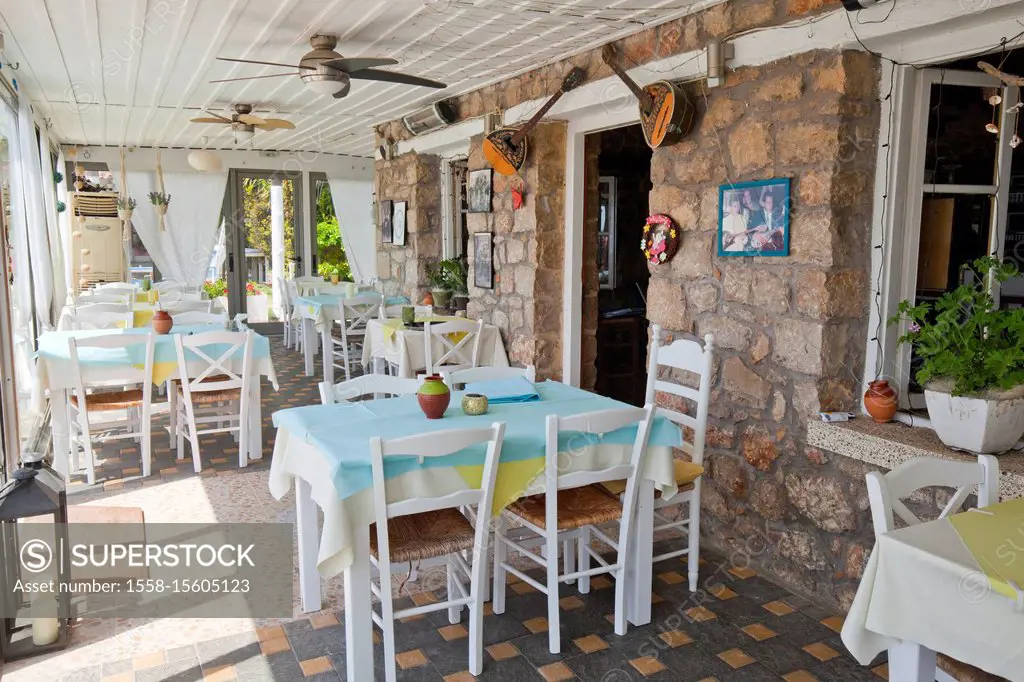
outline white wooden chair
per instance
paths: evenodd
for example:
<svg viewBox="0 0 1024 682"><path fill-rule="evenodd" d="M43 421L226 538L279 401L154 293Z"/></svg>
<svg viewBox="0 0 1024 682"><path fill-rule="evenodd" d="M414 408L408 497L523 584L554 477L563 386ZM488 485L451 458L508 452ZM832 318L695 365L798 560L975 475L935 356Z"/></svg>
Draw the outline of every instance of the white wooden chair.
<svg viewBox="0 0 1024 682"><path fill-rule="evenodd" d="M132 307L125 303L103 302L82 302L74 307L75 313L119 313L123 314L132 312Z"/></svg>
<svg viewBox="0 0 1024 682"><path fill-rule="evenodd" d="M97 304L97 306L87 306L82 309L76 309L71 319L72 328L76 330L118 329L131 329L134 324L134 314L130 311L125 311L123 306L116 304ZM100 305L109 305L122 310L95 310Z"/></svg>
<svg viewBox="0 0 1024 682"><path fill-rule="evenodd" d="M187 437L191 446L194 471L201 472L200 435L216 433L235 433L239 447L239 467L247 467L249 434L247 423L251 390L253 332L213 331L188 335L174 334L180 381L175 382L169 398L171 411L175 413L172 428L177 438L177 460L184 460L184 441ZM203 366L199 371L189 371L189 364ZM200 428L209 423L211 428Z"/></svg>
<svg viewBox="0 0 1024 682"><path fill-rule="evenodd" d="M190 312L211 313L213 301L209 300L180 300L163 306L172 316Z"/></svg>
<svg viewBox="0 0 1024 682"><path fill-rule="evenodd" d="M141 290L132 283L120 282L111 282L107 283L98 283L91 291L97 292L110 293L122 292L127 295L133 295L138 292L141 293Z"/></svg>
<svg viewBox="0 0 1024 682"><path fill-rule="evenodd" d="M515 378L523 378L532 383L536 380L535 367L531 365L525 368L484 366L445 372L441 373L445 382L452 391L457 386L476 382L491 381Z"/></svg>
<svg viewBox="0 0 1024 682"><path fill-rule="evenodd" d="M129 438L140 442L142 475L148 477L151 472L151 414L152 376L155 341L155 334L115 334L69 339L70 362L75 383L67 405L71 459L67 471L78 470L78 454L80 445L84 454L88 484L95 484L95 454L92 443ZM81 349L121 350L132 354L133 361L125 379L119 378L117 387L87 385L84 380L79 355ZM112 412L125 411L125 417L94 423L90 418L92 413ZM135 383L139 388L124 388ZM96 431L101 431L103 435L94 435L94 426Z"/></svg>
<svg viewBox="0 0 1024 682"><path fill-rule="evenodd" d="M453 320L453 321L437 323L426 322L424 326L424 338L425 370L427 375L438 374L443 371L451 371L478 367L479 362L480 342L483 330L483 321ZM433 348L436 342L440 348Z"/></svg>
<svg viewBox="0 0 1024 682"><path fill-rule="evenodd" d="M506 529L504 515L496 520L492 603L494 613L501 614L505 608L505 573L509 572L547 595L549 640L549 648L552 654L560 653L559 583L578 580L580 592L589 592L591 576L608 573L614 576L616 585L614 627L616 634L625 636L627 628L625 602L627 585L625 575L638 496L637 482L641 473L653 419L654 405L643 408L625 408L599 411L566 417L548 416L546 426L545 494L520 499L508 506L507 513L521 525L514 540ZM601 470L560 473L559 433L568 432L601 435L635 424L638 430L628 460ZM505 561L509 549L546 569L546 580L542 583ZM580 542L577 571L571 566L562 574L559 570L559 544L578 538L587 540ZM615 563L610 564L589 545L591 534L616 551ZM626 479L626 489L621 498L614 496L596 483ZM617 540L611 538L596 526L618 521L619 525ZM525 543L543 537L544 555L539 555L528 548ZM600 565L594 568L589 567L591 557Z"/></svg>
<svg viewBox="0 0 1024 682"><path fill-rule="evenodd" d="M302 352L305 341L304 336L304 328L301 320L294 321L287 319L285 330L285 346L292 347ZM293 311L299 296L298 281L302 281L302 277L298 280L285 280L285 289L290 309Z"/></svg>
<svg viewBox="0 0 1024 682"><path fill-rule="evenodd" d="M82 305L86 304L111 303L124 305L130 308L134 306L135 299L134 295L124 292L98 293L85 292L78 296L76 303Z"/></svg>
<svg viewBox="0 0 1024 682"><path fill-rule="evenodd" d="M704 336L703 348L697 340L679 339L661 347L662 331L659 325L652 325L652 340L650 348L646 402L655 404L658 391L688 400L694 404L694 414L686 414L659 406L659 414L678 424L685 434L687 428L692 431L692 442L683 442L681 449L691 457L689 462L676 458L675 463L675 476L678 493L669 500L657 497L654 510L655 518L654 532L673 530L680 531L687 540L687 548L668 552L653 557L653 563L684 556L688 557L688 579L691 592L696 591L698 586L700 526L700 501L705 440L707 430L713 368L714 340L711 334ZM659 368L679 369L695 375L699 383L697 389L659 378ZM688 504L687 518L676 520L668 517L663 510Z"/></svg>
<svg viewBox="0 0 1024 682"><path fill-rule="evenodd" d="M291 294L292 287L284 277L278 276L274 278L274 290L279 293L283 328L283 344L286 348L291 346L294 331L292 318L294 309L294 298Z"/></svg>
<svg viewBox="0 0 1024 682"><path fill-rule="evenodd" d="M208 324L226 326L228 319L228 315L221 313L217 313L193 311L186 311L188 312L172 313L173 324L178 326L191 325L204 325Z"/></svg>
<svg viewBox="0 0 1024 682"><path fill-rule="evenodd" d="M386 396L414 395L421 384L417 379L396 377L382 374L368 374L332 385L327 380L318 384L323 405L350 401L360 397L371 395L376 399Z"/></svg>
<svg viewBox="0 0 1024 682"><path fill-rule="evenodd" d="M504 434L504 423L495 423L490 428L450 430L388 440L372 439L371 444L375 523L371 530L371 560L379 575L379 582L371 582L371 589L380 601L380 614L373 612L373 620L382 629L384 646L385 680L394 682L396 674L394 620L447 609L450 623L458 623L463 606L469 609L469 671L475 675L481 674L483 666L483 584L486 579L489 536L489 524L478 524L475 529L459 511L459 507L492 508L495 482ZM421 498L392 502L388 500L384 471L385 459L391 457L434 457L447 455L481 443L488 443L480 488L460 491L436 498ZM392 594L392 563L423 560L447 555L448 591L447 600L395 611Z"/></svg>
<svg viewBox="0 0 1024 682"><path fill-rule="evenodd" d="M977 507L984 507L999 503L999 466L997 458L991 455L979 455L976 462L960 462L928 457L915 458L902 464L884 475L879 472L870 472L865 475L875 537L896 530L895 518L899 516L908 526L922 522L901 500L922 488L936 486L955 488L957 490L940 513L938 518L945 518L961 510L969 495L977 489ZM988 674L939 653L934 678L940 682L955 682L962 675L971 679L980 679ZM903 663L902 651L890 649L889 663L891 674Z"/></svg>
<svg viewBox="0 0 1024 682"><path fill-rule="evenodd" d="M325 364L330 361L335 369L343 369L346 381L351 379L351 356L360 357L368 321L378 316L378 311L382 303L382 296L371 294L370 295L339 299L342 318L334 323L340 328L340 337L331 336L331 358L324 358Z"/></svg>

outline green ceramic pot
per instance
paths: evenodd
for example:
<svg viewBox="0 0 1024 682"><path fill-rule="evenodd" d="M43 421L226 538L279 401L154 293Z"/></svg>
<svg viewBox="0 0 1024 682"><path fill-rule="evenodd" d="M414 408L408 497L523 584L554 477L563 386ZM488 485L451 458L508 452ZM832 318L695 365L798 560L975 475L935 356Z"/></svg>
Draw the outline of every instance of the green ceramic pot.
<svg viewBox="0 0 1024 682"><path fill-rule="evenodd" d="M482 415L487 413L489 405L487 397L485 395L473 393L466 393L462 399L462 408L465 414L472 416Z"/></svg>
<svg viewBox="0 0 1024 682"><path fill-rule="evenodd" d="M434 375L425 378L417 392L419 406L428 419L439 419L443 416L450 403L451 394L449 389L440 376Z"/></svg>

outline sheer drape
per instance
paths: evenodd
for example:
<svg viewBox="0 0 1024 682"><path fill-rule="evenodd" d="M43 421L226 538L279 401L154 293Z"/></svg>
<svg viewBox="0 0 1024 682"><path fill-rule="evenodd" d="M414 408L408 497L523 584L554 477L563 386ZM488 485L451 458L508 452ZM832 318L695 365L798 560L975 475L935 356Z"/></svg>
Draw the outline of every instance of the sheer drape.
<svg viewBox="0 0 1024 682"><path fill-rule="evenodd" d="M56 204L57 200L57 188L54 179L54 172L48 131L44 128L40 132L39 147L40 164L48 242L51 265L52 296L51 309L54 322L58 317L65 302L69 286L70 272L65 270L65 250L59 227Z"/></svg>
<svg viewBox="0 0 1024 682"><path fill-rule="evenodd" d="M158 191L155 171L127 171L128 192L138 203L133 215L133 226L160 272L163 280L173 280L190 287L201 285L205 278L219 230L225 189L228 175L226 171L221 173L164 173L164 188L171 196L171 202L165 219L166 230L160 230L156 209L148 200L149 192Z"/></svg>
<svg viewBox="0 0 1024 682"><path fill-rule="evenodd" d="M44 198L46 190L43 183L36 130L27 98L22 97L19 104L18 121L18 145L20 153L21 186L32 276L32 288L35 302L37 318L41 326L40 330L52 327L54 318L51 308L53 297L53 272Z"/></svg>
<svg viewBox="0 0 1024 682"><path fill-rule="evenodd" d="M66 207L65 211L57 214L58 226L58 239L62 249L63 273L66 289L64 294L75 291L77 283L73 281L72 263L73 263L71 234L72 230L72 211L69 193L67 189L69 178L65 177L63 181L56 186L56 197L58 202L62 202ZM63 150L58 155L57 168L63 174L67 167L66 160ZM68 301L56 299L57 308Z"/></svg>
<svg viewBox="0 0 1024 682"><path fill-rule="evenodd" d="M328 178L333 204L338 221L342 240L348 262L356 282L369 282L376 277L376 252L375 231L373 219L373 182L332 178Z"/></svg>

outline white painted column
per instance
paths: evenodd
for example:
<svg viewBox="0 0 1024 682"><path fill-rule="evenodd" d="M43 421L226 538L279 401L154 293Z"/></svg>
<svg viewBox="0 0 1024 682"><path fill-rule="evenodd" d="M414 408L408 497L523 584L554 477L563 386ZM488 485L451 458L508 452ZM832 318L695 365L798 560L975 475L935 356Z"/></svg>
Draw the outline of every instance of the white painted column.
<svg viewBox="0 0 1024 682"><path fill-rule="evenodd" d="M282 179L276 175L271 180L270 196L271 212L271 266L270 281L273 288L273 295L272 306L279 320L281 315L282 292L279 292L276 284L278 277L284 278L285 274L284 260L285 256L284 219L283 190Z"/></svg>

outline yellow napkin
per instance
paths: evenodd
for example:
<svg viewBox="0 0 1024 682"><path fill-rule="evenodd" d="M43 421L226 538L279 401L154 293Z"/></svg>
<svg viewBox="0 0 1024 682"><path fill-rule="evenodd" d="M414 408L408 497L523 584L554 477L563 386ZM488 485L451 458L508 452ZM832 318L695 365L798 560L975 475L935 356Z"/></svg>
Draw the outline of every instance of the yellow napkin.
<svg viewBox="0 0 1024 682"><path fill-rule="evenodd" d="M136 309L133 314L134 318L134 328L140 328L150 326L155 310L151 309Z"/></svg>
<svg viewBox="0 0 1024 682"><path fill-rule="evenodd" d="M143 292L135 294L135 299L136 303L154 303L159 300L159 291L153 289L148 292Z"/></svg>
<svg viewBox="0 0 1024 682"><path fill-rule="evenodd" d="M394 318L381 322L384 329L384 338L387 343L392 343L398 330L403 330L406 328L401 318ZM436 315L427 317L417 317L416 322L445 322L465 319L463 318L448 316L439 316ZM466 332L459 332L448 335L451 340L457 343L466 336Z"/></svg>
<svg viewBox="0 0 1024 682"><path fill-rule="evenodd" d="M1004 503L953 515L948 519L989 580L993 590L1015 601L1021 599L1019 591L1024 584L1024 499L1016 499Z"/></svg>

